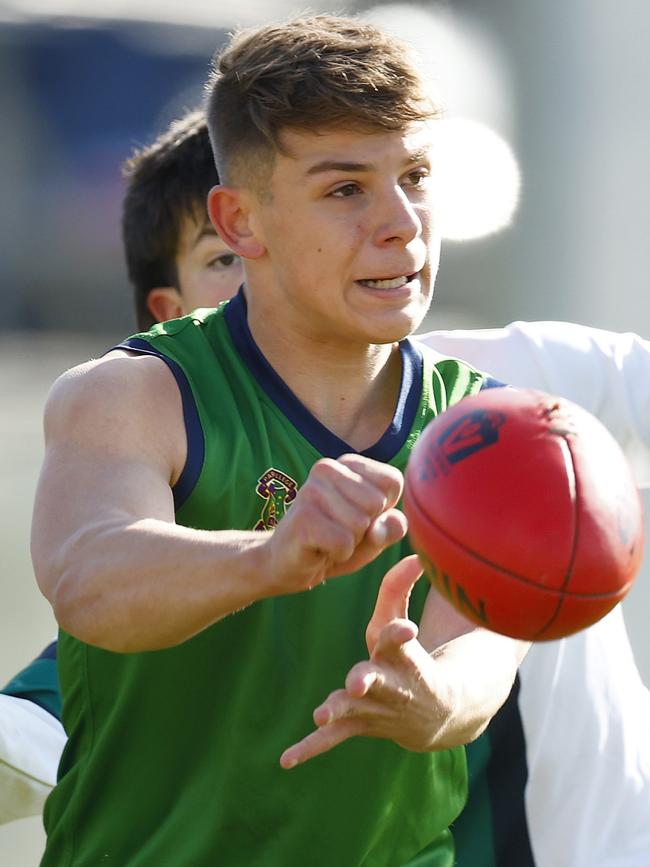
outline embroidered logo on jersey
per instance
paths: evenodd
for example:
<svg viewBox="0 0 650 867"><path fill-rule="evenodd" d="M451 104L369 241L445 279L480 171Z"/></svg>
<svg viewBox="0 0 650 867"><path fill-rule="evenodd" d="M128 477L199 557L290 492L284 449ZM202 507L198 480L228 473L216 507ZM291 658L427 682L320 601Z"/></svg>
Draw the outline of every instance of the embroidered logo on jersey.
<svg viewBox="0 0 650 867"><path fill-rule="evenodd" d="M506 419L503 413L486 410L473 410L462 416L454 423L447 427L437 441L442 455L445 461L453 465L479 450L496 442L499 437L499 429Z"/></svg>
<svg viewBox="0 0 650 867"><path fill-rule="evenodd" d="M254 528L256 530L269 530L274 528L284 515L296 496L298 488L297 483L289 476L281 471L270 467L258 480L256 492L265 502L258 521Z"/></svg>

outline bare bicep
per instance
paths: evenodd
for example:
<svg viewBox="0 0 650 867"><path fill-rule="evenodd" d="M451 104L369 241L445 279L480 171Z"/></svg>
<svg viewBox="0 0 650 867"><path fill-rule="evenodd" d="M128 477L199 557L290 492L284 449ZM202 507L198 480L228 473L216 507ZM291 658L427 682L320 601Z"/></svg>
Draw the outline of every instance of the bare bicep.
<svg viewBox="0 0 650 867"><path fill-rule="evenodd" d="M182 469L186 447L180 400L175 390L175 384L155 369L134 368L134 361L122 358L73 372L56 385L48 401L45 417L46 444L45 457L36 493L32 531L32 552L36 574L43 592L48 595L61 573L71 563L71 552L83 549L84 540L95 534L146 518L175 521L171 485Z"/></svg>

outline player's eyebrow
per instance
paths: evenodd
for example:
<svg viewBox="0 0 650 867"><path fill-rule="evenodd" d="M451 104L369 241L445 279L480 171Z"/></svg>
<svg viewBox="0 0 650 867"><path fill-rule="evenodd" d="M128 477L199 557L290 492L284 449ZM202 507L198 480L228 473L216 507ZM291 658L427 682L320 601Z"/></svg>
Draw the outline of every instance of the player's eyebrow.
<svg viewBox="0 0 650 867"><path fill-rule="evenodd" d="M306 174L309 175L332 171L338 171L355 173L360 172L367 172L372 171L374 167L372 164L330 160L324 160L312 166L307 170Z"/></svg>
<svg viewBox="0 0 650 867"><path fill-rule="evenodd" d="M407 163L414 163L422 161L428 159L430 154L430 145L425 145L412 152L408 155Z"/></svg>
<svg viewBox="0 0 650 867"><path fill-rule="evenodd" d="M324 160L315 164L308 169L306 175L312 175L332 171L336 171L352 173L361 173L370 172L376 169L375 164L345 161L331 160ZM428 156L430 150L428 146L424 146L412 152L406 158L405 163L412 164L420 161Z"/></svg>

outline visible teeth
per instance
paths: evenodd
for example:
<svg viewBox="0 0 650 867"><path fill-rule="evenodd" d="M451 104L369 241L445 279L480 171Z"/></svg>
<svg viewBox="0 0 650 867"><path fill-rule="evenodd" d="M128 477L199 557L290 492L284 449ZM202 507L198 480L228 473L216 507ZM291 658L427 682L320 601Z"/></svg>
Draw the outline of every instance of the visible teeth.
<svg viewBox="0 0 650 867"><path fill-rule="evenodd" d="M407 276L394 277L396 278L377 280L372 280L370 279L358 281L362 283L362 284L371 288L386 289L398 288L404 285L409 281Z"/></svg>

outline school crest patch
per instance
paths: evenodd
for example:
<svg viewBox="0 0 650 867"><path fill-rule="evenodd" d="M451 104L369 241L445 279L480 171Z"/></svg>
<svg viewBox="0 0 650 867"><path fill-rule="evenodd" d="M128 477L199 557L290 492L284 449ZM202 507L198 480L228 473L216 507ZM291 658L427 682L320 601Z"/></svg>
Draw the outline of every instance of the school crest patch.
<svg viewBox="0 0 650 867"><path fill-rule="evenodd" d="M261 511L260 517L254 528L256 530L269 530L274 528L284 515L296 496L298 488L297 483L285 473L274 468L269 468L258 480L256 491L257 495L265 501Z"/></svg>

